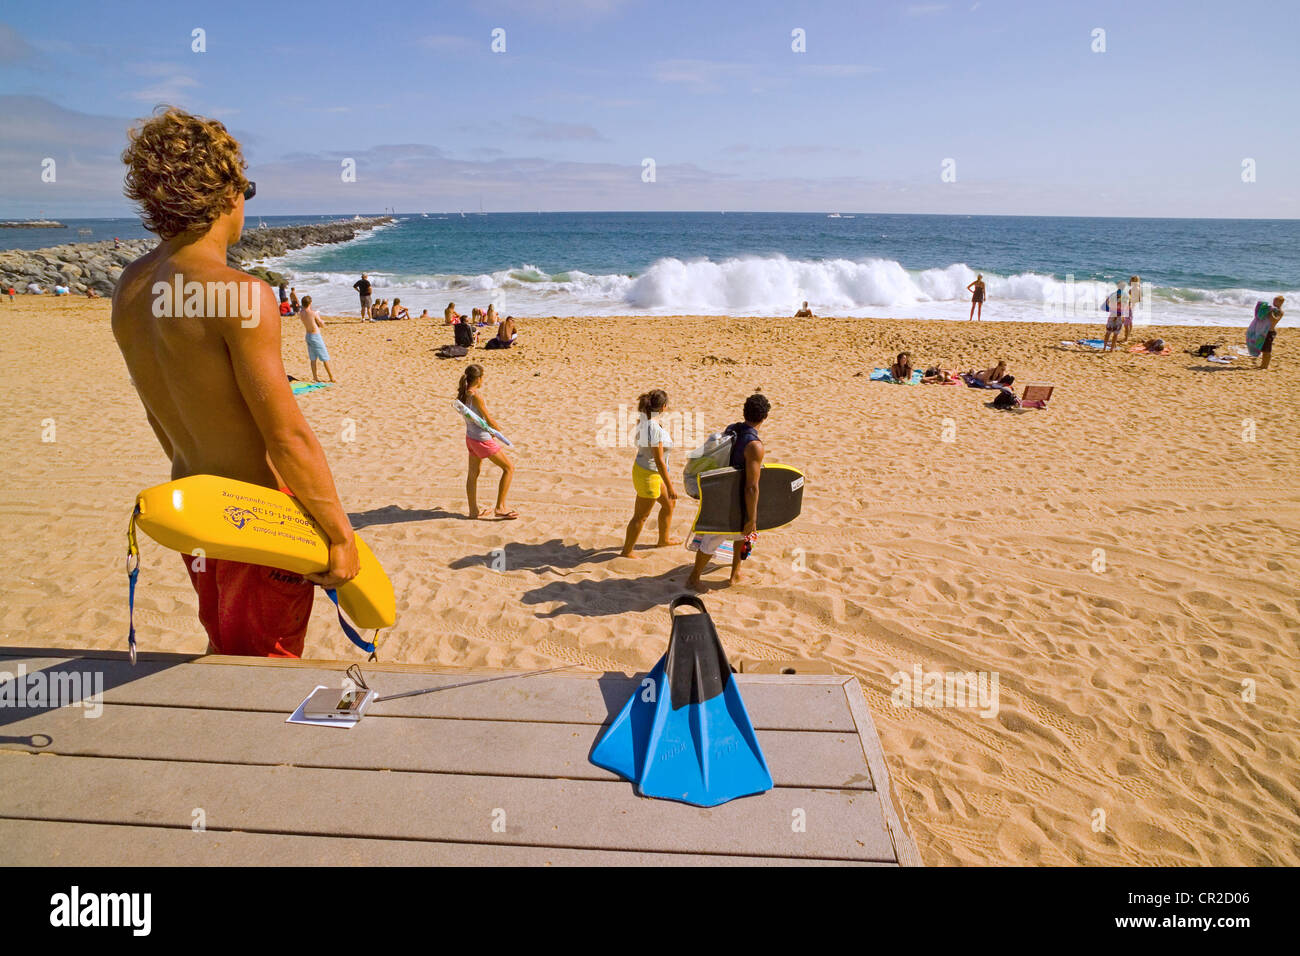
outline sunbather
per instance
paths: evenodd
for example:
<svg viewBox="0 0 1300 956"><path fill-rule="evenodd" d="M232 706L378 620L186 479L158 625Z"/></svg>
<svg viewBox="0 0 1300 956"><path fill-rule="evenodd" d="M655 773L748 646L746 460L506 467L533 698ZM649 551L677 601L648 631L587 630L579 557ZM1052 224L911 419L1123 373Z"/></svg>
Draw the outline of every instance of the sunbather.
<svg viewBox="0 0 1300 956"><path fill-rule="evenodd" d="M900 383L910 383L912 376L913 369L910 353L906 352L900 352L895 361L890 367L890 373L894 381Z"/></svg>

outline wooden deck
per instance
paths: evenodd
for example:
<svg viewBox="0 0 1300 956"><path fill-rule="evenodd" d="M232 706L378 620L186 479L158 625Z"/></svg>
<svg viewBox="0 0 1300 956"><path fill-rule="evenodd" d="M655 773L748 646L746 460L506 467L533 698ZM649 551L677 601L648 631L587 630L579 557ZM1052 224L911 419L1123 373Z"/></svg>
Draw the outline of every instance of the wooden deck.
<svg viewBox="0 0 1300 956"><path fill-rule="evenodd" d="M630 784L588 762L588 754L607 723L638 685L629 675L567 672L473 685L469 682L506 673L390 664L362 664L368 683L382 695L437 685L438 692L378 704L351 730L290 725L284 720L316 684L340 685L347 662L250 660L246 658L143 655L135 669L118 653L0 648L0 673L103 674L102 714L92 719L83 708L0 708L0 865L305 865L830 864L920 865L897 808L876 732L856 679L833 675L737 677L777 786L770 792L709 809L638 797Z"/></svg>

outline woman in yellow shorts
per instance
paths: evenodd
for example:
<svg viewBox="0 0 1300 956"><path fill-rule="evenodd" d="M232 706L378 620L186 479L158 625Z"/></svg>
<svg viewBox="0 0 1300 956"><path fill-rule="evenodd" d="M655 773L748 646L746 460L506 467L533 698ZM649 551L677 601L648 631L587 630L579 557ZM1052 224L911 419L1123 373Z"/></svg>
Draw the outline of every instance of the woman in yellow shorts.
<svg viewBox="0 0 1300 956"><path fill-rule="evenodd" d="M623 557L635 557L633 550L646 521L656 502L660 505L656 548L681 543L670 539L670 527L677 494L672 484L667 464L668 450L672 445L671 437L656 419L667 408L668 398L666 392L660 388L641 395L638 400L639 419L636 432L637 452L632 471L636 497L633 516L627 528L624 546L621 553Z"/></svg>

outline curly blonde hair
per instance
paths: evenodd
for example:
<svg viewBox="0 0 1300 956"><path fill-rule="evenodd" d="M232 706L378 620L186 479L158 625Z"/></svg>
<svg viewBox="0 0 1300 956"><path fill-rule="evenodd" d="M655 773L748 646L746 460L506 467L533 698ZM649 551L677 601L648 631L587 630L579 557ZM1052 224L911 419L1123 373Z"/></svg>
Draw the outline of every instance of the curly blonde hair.
<svg viewBox="0 0 1300 956"><path fill-rule="evenodd" d="M129 142L121 157L127 168L124 193L139 205L144 227L166 239L191 230L205 231L224 211L225 204L232 192L243 192L249 184L242 171L247 167L239 144L221 122L196 116L174 107L159 107L151 118L143 120L128 132Z"/></svg>

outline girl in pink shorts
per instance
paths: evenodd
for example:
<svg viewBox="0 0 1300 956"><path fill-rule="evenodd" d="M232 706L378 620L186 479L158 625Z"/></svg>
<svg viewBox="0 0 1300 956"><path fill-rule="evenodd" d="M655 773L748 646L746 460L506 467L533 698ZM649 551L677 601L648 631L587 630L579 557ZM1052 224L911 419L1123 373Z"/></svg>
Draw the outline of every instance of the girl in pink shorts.
<svg viewBox="0 0 1300 956"><path fill-rule="evenodd" d="M476 518L517 519L518 512L506 509L506 498L515 468L506 453L492 433L467 420L466 425L466 443L469 454L466 487L470 516ZM480 393L484 373L482 367L476 364L469 364L459 380L458 399L486 422L492 429L501 430L488 411ZM483 459L489 460L501 468L502 473L499 484L495 509L479 508L477 501L477 483Z"/></svg>

